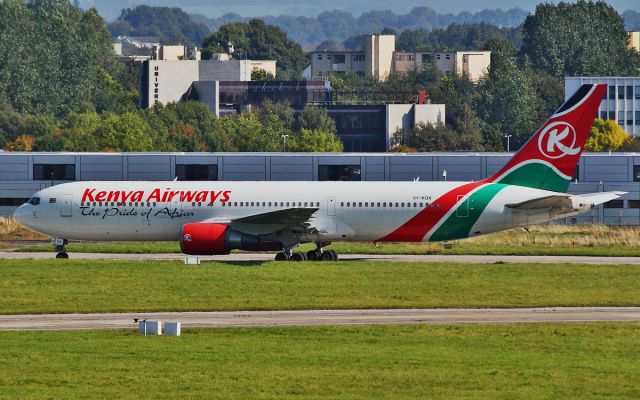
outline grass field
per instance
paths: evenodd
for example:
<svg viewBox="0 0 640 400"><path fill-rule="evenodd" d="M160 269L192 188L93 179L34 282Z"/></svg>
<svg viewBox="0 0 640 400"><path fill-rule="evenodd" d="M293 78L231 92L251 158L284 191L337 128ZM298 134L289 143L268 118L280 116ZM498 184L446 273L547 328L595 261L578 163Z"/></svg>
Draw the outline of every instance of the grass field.
<svg viewBox="0 0 640 400"><path fill-rule="evenodd" d="M640 266L631 265L521 264L487 264L351 262L325 263L321 262L301 264L286 262L244 263L206 263L196 266L188 266L176 261L121 261L55 260L0 260L0 314L62 312L248 310L387 308L577 306L640 306Z"/></svg>
<svg viewBox="0 0 640 400"><path fill-rule="evenodd" d="M0 332L0 398L106 398L129 399L152 398L229 399L295 398L316 399L338 398L343 399L450 399L454 398L481 399L636 399L640 397L640 324L587 324L453 325L326 327L229 329L187 329L182 337L144 337L130 331Z"/></svg>
<svg viewBox="0 0 640 400"><path fill-rule="evenodd" d="M640 256L640 227L610 227L598 225L580 226L545 225L531 227L528 232L523 229L514 229L509 231L453 242L451 249L445 249L442 243L429 244L397 243L381 243L377 246L371 243L336 243L329 247L343 254L426 254L434 251L440 254L476 254L499 255L580 255L603 256ZM138 254L159 253L180 253L178 242L154 242L144 243L122 242L104 242L102 243L72 243L67 247L70 252L134 253ZM35 252L52 251L51 245L40 245L20 248L20 251L31 251ZM305 245L300 248L305 251L312 249L314 245Z"/></svg>

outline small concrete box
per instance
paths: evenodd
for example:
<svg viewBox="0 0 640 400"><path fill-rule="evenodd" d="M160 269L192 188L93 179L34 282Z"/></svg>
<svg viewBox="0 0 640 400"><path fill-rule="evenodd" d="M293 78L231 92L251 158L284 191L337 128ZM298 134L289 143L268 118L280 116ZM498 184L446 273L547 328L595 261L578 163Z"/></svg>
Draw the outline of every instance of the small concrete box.
<svg viewBox="0 0 640 400"><path fill-rule="evenodd" d="M139 321L139 333L146 335L162 335L162 321Z"/></svg>
<svg viewBox="0 0 640 400"><path fill-rule="evenodd" d="M181 323L179 322L166 322L165 325L165 334L168 336L180 336L181 334Z"/></svg>
<svg viewBox="0 0 640 400"><path fill-rule="evenodd" d="M184 264L187 265L199 265L200 263L200 257L194 257L188 256L184 258Z"/></svg>

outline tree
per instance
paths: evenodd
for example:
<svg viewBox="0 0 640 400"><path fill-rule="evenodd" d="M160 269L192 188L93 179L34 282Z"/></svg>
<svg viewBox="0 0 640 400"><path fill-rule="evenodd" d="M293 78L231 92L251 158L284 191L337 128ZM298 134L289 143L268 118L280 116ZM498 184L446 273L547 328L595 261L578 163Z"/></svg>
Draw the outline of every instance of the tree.
<svg viewBox="0 0 640 400"><path fill-rule="evenodd" d="M93 104L96 94L102 92L104 80L100 79L102 72L115 73L119 65L103 21L94 9L82 11L72 5L66 0L42 0L25 3L21 0L0 1L0 53L4 55L0 67L0 96L5 98L15 110L22 113L47 114L62 116L80 108L87 103Z"/></svg>
<svg viewBox="0 0 640 400"><path fill-rule="evenodd" d="M3 150L10 151L32 151L34 143L34 139L30 136L26 135L21 135L13 141L6 142Z"/></svg>
<svg viewBox="0 0 640 400"><path fill-rule="evenodd" d="M507 57L497 57L492 60L488 76L479 83L479 95L476 101L476 108L478 115L486 125L491 126L493 130L500 129L502 135L512 135L511 141L513 148L519 148L537 127L538 105L534 89L530 85L523 72L519 70L513 60ZM496 142L492 139L493 144L487 147L492 147ZM494 131L492 136L496 136Z"/></svg>
<svg viewBox="0 0 640 400"><path fill-rule="evenodd" d="M121 36L158 36L162 44L176 44L199 45L202 41L210 32L209 28L205 25L200 23L194 22L189 15L179 8L159 7L154 7L146 5L140 5L132 9L128 8L122 10L116 22L109 24L109 30L114 37Z"/></svg>
<svg viewBox="0 0 640 400"><path fill-rule="evenodd" d="M629 135L613 120L605 120L597 118L599 119L595 119L586 143L584 149L588 151L615 151L621 148L625 142L629 141Z"/></svg>
<svg viewBox="0 0 640 400"><path fill-rule="evenodd" d="M259 68L254 68L252 71L251 76L251 80L254 81L261 81L274 80L275 78L274 76L263 69Z"/></svg>
<svg viewBox="0 0 640 400"><path fill-rule="evenodd" d="M289 150L299 152L341 152L343 149L343 143L337 138L333 132L329 132L318 129L310 129L302 128L297 139L290 144Z"/></svg>
<svg viewBox="0 0 640 400"><path fill-rule="evenodd" d="M299 44L289 39L285 33L275 26L265 24L262 20L254 19L246 23L231 23L223 26L216 32L206 37L202 45L204 58L210 57L212 53L229 52L230 44L234 47L234 56L240 59L244 58L255 59L269 59L278 61L278 67L277 78L282 79L297 79L308 62Z"/></svg>
<svg viewBox="0 0 640 400"><path fill-rule="evenodd" d="M334 134L336 133L336 125L334 120L329 116L327 111L325 108L307 105L297 117L297 129L301 131L304 129L309 130L317 130L323 132Z"/></svg>
<svg viewBox="0 0 640 400"><path fill-rule="evenodd" d="M640 65L639 55L627 47L627 36L622 18L613 8L603 1L591 2L580 0L574 4L561 2L557 5L550 3L538 4L535 13L526 18L523 28L523 41L522 54L530 60L534 68L544 70L558 78L569 76L623 76L637 74L637 69Z"/></svg>

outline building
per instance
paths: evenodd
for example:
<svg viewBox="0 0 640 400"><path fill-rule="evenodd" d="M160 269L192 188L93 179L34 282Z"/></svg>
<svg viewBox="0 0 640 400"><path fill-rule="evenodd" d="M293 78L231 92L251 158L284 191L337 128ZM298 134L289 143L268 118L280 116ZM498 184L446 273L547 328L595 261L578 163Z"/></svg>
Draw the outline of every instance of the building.
<svg viewBox="0 0 640 400"><path fill-rule="evenodd" d="M640 51L640 32L635 31L637 32L628 32L629 40L629 47L636 50L636 51Z"/></svg>
<svg viewBox="0 0 640 400"><path fill-rule="evenodd" d="M466 73L475 82L488 72L491 52L485 51L412 52L405 52L395 51L395 35L366 35L364 49L356 51L314 51L310 53L310 76L314 79L324 79L333 74L341 75L352 73L363 76L371 76L381 79L385 79L392 73L407 73L414 70L421 70L434 65L441 73L462 75Z"/></svg>
<svg viewBox="0 0 640 400"><path fill-rule="evenodd" d="M445 74L468 75L471 80L476 82L487 73L490 65L491 57L491 51L458 51L436 52L397 52L394 53L394 72L404 74L413 71L421 71L434 66L439 71Z"/></svg>
<svg viewBox="0 0 640 400"><path fill-rule="evenodd" d="M608 91L600 106L598 114L599 118L607 120L615 120L626 132L635 137L640 135L640 77L565 77L565 100L571 97L578 89L583 84L608 84Z"/></svg>
<svg viewBox="0 0 640 400"><path fill-rule="evenodd" d="M421 153L405 154L383 153L373 154L317 153L21 153L0 152L0 214L9 215L32 194L51 185L69 181L104 180L112 181L133 180L239 180L243 181L256 180L303 181L326 180L408 181L418 178L422 181L456 180L461 181L479 180L495 174L513 155L506 153ZM586 153L581 158L575 175L577 180L570 185L569 193L579 194L606 191L625 191L623 198L614 200L583 215L568 218L562 222L574 224L640 225L640 154L630 153ZM447 170L447 177L442 176Z"/></svg>
<svg viewBox="0 0 640 400"><path fill-rule="evenodd" d="M199 60L195 59L181 60L150 60L140 63L140 106L145 109L157 103L165 104L180 101L195 81L250 81L252 72L256 69L261 69L272 75L276 76L276 61L270 60Z"/></svg>
<svg viewBox="0 0 640 400"><path fill-rule="evenodd" d="M153 50L159 46L160 46L160 41L158 36L142 37L119 36L113 43L115 53L121 57L128 58L140 61L152 58Z"/></svg>
<svg viewBox="0 0 640 400"><path fill-rule="evenodd" d="M390 148L394 133L399 129L411 130L418 123L445 124L445 104L417 104L413 103L399 104L380 102L369 102L369 104L349 104L333 101L333 92L328 81L258 81L244 82L223 81L219 82L205 81L193 82L182 100L197 100L206 103L210 110L218 115L227 115L244 111L259 105L266 100L277 102L287 102L297 112L301 112L306 105L315 105L325 108L336 124L336 135L343 143L345 152L383 152Z"/></svg>

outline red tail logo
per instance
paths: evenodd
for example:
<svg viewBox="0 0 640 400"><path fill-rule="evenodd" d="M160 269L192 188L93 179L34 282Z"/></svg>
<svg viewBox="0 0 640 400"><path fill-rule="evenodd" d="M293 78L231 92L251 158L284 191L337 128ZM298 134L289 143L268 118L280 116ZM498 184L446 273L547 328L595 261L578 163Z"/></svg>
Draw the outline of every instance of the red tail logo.
<svg viewBox="0 0 640 400"><path fill-rule="evenodd" d="M548 158L555 159L563 157L566 155L575 155L581 152L581 146L575 147L577 138L575 128L568 123L563 121L558 121L548 125L541 131L538 142L538 147L541 153Z"/></svg>

